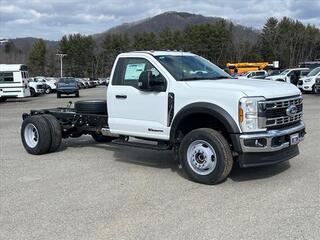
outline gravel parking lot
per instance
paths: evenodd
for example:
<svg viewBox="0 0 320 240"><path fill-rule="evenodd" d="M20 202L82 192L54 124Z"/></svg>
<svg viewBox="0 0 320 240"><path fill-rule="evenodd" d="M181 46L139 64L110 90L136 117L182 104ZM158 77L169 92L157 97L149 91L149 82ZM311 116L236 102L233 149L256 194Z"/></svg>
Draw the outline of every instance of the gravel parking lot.
<svg viewBox="0 0 320 240"><path fill-rule="evenodd" d="M21 100L11 100L0 104L0 239L156 239L319 239L320 229L320 95L305 95L304 108L304 117L307 128L306 140L300 146L301 154L289 162L267 167L244 169L234 169L226 182L213 186L206 186L189 181L178 167L171 152L161 152L109 145L95 143L90 136L64 140L62 146L58 152L40 156L29 155L23 148L20 137L21 114L32 109L66 106L69 100L77 102L77 98L65 98L57 99L55 94ZM105 86L92 89L81 90L81 99L103 99L105 95Z"/></svg>

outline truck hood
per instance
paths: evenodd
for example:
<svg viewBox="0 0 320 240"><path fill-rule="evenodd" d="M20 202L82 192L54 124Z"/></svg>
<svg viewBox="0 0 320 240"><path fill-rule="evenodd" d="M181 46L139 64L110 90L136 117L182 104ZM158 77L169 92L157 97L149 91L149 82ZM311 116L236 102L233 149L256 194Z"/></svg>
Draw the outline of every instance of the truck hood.
<svg viewBox="0 0 320 240"><path fill-rule="evenodd" d="M235 91L239 91L243 92L246 96L262 96L266 98L271 98L284 97L301 94L300 90L292 84L284 82L266 80L250 79L247 80L243 79L224 79L220 80L205 80L189 81L185 83L192 88L200 88L206 90L226 91L227 92Z"/></svg>

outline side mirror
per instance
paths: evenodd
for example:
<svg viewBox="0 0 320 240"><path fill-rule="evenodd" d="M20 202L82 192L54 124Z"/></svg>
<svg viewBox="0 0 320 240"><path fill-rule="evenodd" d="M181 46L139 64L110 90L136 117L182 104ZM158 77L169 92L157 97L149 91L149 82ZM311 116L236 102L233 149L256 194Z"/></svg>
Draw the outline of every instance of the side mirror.
<svg viewBox="0 0 320 240"><path fill-rule="evenodd" d="M142 90L146 91L150 91L151 90L150 81L152 74L152 72L150 71L144 71L140 74L138 82L138 87Z"/></svg>
<svg viewBox="0 0 320 240"><path fill-rule="evenodd" d="M139 77L138 86L141 90L148 91L156 91L161 92L166 90L166 83L165 79L161 76L159 77L155 77L152 72L153 71L143 71L140 75Z"/></svg>

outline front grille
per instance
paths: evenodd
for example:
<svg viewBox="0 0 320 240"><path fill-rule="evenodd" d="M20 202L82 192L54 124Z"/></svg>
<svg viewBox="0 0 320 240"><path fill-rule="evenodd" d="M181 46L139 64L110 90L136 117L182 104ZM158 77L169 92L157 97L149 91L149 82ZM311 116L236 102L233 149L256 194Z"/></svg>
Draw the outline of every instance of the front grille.
<svg viewBox="0 0 320 240"><path fill-rule="evenodd" d="M36 89L37 88L38 89L42 89L44 87L41 85L37 85Z"/></svg>
<svg viewBox="0 0 320 240"><path fill-rule="evenodd" d="M269 118L276 118L280 117L287 116L287 107L280 107L282 108L268 109L266 111L266 117ZM300 104L295 106L297 106L297 113L298 113L302 112L303 106L304 105Z"/></svg>
<svg viewBox="0 0 320 240"><path fill-rule="evenodd" d="M268 129L274 129L289 126L294 124L302 120L303 114L303 100L301 96L297 96L299 97L294 97L282 99L277 99L273 100L271 99L261 103L259 103L263 105L262 107L265 111L265 122L264 126ZM291 116L287 114L287 109L293 105L297 107L296 112L296 113Z"/></svg>

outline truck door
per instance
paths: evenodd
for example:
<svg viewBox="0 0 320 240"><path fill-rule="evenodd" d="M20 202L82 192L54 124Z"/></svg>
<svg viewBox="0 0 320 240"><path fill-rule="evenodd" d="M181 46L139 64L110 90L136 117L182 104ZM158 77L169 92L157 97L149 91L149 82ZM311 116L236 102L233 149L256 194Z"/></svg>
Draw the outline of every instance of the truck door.
<svg viewBox="0 0 320 240"><path fill-rule="evenodd" d="M151 63L152 59L148 60L144 58L135 58L129 57L127 58L119 58L113 75L111 84L108 88L107 93L108 119L109 125L111 132L117 134L150 138L168 140L169 138L169 128L167 127L168 97L168 82L166 85L167 87L165 91L143 91L139 89L138 82L140 75L143 71L152 71L153 75L164 77L155 66L157 62Z"/></svg>

